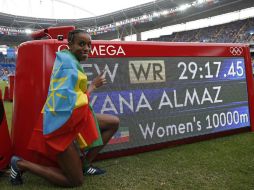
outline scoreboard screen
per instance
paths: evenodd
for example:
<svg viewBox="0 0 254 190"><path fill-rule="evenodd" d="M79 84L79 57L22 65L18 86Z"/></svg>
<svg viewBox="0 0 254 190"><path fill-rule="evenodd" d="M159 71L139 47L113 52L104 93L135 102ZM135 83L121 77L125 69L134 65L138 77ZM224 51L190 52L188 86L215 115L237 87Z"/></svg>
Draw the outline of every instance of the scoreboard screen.
<svg viewBox="0 0 254 190"><path fill-rule="evenodd" d="M96 113L117 115L120 119L120 128L104 151L114 151L172 141L190 137L203 135L250 126L250 119L246 78L245 65L244 57L129 57L127 58L90 58L87 62L82 65L90 81L104 70L106 79L108 84L96 90L91 97L91 103Z"/></svg>

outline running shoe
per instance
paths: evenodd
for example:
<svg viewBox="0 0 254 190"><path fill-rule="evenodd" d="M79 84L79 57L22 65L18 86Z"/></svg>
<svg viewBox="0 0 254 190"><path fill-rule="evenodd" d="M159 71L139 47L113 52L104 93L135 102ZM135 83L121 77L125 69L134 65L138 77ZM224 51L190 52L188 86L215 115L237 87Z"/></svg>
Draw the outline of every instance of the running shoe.
<svg viewBox="0 0 254 190"><path fill-rule="evenodd" d="M17 165L17 161L22 160L22 159L16 156L14 156L11 158L10 169L10 175L9 179L12 185L19 185L23 184L22 176L22 172L20 170Z"/></svg>
<svg viewBox="0 0 254 190"><path fill-rule="evenodd" d="M83 171L84 175L101 175L105 173L106 173L106 171L97 167L91 165L89 166L84 168Z"/></svg>

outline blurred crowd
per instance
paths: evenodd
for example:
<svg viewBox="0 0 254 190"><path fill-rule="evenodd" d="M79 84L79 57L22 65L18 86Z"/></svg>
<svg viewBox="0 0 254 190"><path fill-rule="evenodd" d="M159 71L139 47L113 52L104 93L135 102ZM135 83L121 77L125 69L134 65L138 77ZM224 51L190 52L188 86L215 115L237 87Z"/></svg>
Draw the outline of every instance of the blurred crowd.
<svg viewBox="0 0 254 190"><path fill-rule="evenodd" d="M249 43L254 42L254 18L248 18L250 19L241 20L225 24L198 29L189 31L179 32L174 33L171 35L167 35L161 36L158 38L151 38L147 40L150 41L159 41L180 42L205 42L226 43Z"/></svg>

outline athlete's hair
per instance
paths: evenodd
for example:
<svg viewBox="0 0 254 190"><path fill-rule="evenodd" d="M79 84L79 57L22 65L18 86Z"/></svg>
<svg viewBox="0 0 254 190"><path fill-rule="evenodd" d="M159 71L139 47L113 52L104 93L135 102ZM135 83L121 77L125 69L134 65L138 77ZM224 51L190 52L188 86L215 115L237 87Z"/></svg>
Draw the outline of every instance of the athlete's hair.
<svg viewBox="0 0 254 190"><path fill-rule="evenodd" d="M76 34L82 33L89 34L85 31L80 29L76 29L71 31L68 33L68 41L69 43L73 43L74 42L74 38Z"/></svg>

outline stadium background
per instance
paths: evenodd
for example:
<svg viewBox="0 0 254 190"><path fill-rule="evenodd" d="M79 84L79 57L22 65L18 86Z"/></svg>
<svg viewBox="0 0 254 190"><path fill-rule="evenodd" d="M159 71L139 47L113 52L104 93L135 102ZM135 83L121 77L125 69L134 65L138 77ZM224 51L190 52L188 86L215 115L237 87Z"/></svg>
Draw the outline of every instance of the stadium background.
<svg viewBox="0 0 254 190"><path fill-rule="evenodd" d="M30 33L37 30L50 27L74 25L75 27L87 30L92 36L94 40L108 40L145 41L189 42L206 42L225 43L229 42L238 43L248 43L252 47L254 42L254 2L251 0L182 0L175 1L169 0L158 0L136 6L98 16L93 16L88 18L70 19L59 19L43 18L20 16L14 14L0 13L0 77L4 80L8 79L5 75L14 74L15 70L15 63L17 50L17 46L21 43L26 41L31 40ZM222 20L221 14L224 16ZM59 2L64 4L64 1ZM254 51L251 47L251 52Z"/></svg>

